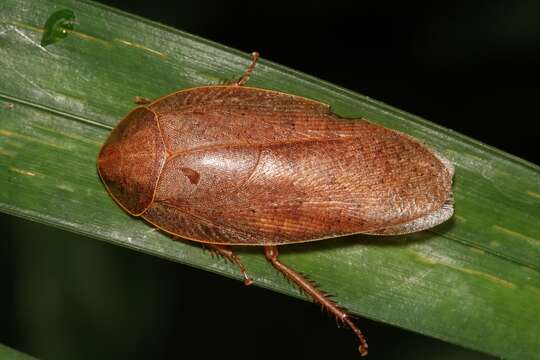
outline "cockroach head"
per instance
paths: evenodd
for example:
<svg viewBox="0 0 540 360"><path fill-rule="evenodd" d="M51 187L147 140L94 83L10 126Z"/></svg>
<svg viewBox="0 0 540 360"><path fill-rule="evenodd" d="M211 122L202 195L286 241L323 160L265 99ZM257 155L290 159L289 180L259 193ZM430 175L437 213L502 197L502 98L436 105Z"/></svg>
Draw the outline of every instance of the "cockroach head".
<svg viewBox="0 0 540 360"><path fill-rule="evenodd" d="M117 126L112 132L100 151L97 164L99 173L109 192L115 200L129 213L136 216L142 214L152 202L157 182L165 160L165 151L158 127L155 113L141 106L128 114Z"/></svg>

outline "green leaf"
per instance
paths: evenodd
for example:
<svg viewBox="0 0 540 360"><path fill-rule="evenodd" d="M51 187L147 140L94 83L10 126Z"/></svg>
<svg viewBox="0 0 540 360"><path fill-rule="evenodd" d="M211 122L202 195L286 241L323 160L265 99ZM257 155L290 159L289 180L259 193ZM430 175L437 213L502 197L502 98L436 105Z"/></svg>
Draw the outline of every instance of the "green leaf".
<svg viewBox="0 0 540 360"><path fill-rule="evenodd" d="M17 351L4 345L0 344L0 359L7 360L35 360L35 358L23 353Z"/></svg>
<svg viewBox="0 0 540 360"><path fill-rule="evenodd" d="M100 146L113 126L132 108L134 96L155 98L182 88L212 84L240 76L250 61L248 55L170 28L90 2L68 1L3 0L0 15L0 62L3 70L0 77L0 210L5 212L232 277L240 278L237 267L211 257L194 244L175 241L122 211L107 194L96 173L95 162ZM356 314L393 324L457 344L510 359L540 359L540 171L539 167L397 109L262 59L248 85L279 90L320 100L331 105L337 114L347 117L362 117L421 139L445 155L456 165L455 186L456 214L452 221L429 231L402 237L357 236L281 248L282 260L298 271L307 274L340 303ZM256 284L301 298L299 293L268 265L258 248L238 250ZM39 44L45 30L42 26L55 11L70 9L77 19L77 29L70 30L68 36L45 48Z"/></svg>

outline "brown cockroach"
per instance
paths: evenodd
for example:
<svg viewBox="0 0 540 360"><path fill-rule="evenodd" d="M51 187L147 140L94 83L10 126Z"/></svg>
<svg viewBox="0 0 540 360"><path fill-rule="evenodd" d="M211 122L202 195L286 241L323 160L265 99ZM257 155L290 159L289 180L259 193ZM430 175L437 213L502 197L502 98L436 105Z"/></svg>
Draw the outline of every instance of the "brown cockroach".
<svg viewBox="0 0 540 360"><path fill-rule="evenodd" d="M138 100L141 104L120 121L103 145L98 158L98 171L108 191L117 203L131 215L141 217L158 228L175 236L202 243L238 265L248 286L252 282L239 259L230 249L231 245L263 246L267 260L287 278L351 329L360 339L359 352L367 355L367 344L361 332L351 320L349 314L303 277L279 260L277 246L325 239L352 234L395 235L426 230L447 220L453 215L452 192L453 166L447 159L409 136L360 119L343 119L334 114L327 104L286 93L244 86L257 63L258 53L252 53L253 59L245 74L235 84L189 88L167 95L154 101Z"/></svg>

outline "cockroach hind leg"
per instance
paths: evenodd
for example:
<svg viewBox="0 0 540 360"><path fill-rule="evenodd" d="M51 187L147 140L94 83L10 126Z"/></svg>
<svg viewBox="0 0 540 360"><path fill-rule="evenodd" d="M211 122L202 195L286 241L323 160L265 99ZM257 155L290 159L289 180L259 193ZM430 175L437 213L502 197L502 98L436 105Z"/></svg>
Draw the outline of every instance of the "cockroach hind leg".
<svg viewBox="0 0 540 360"><path fill-rule="evenodd" d="M301 274L291 269L282 263L278 258L277 246L265 246L264 249L265 255L268 261L290 281L294 283L303 292L310 297L316 302L320 304L328 311L335 316L338 321L346 325L353 331L360 341L359 351L362 356L366 356L368 353L368 344L363 334L354 323L347 312L330 299L328 295L321 291Z"/></svg>
<svg viewBox="0 0 540 360"><path fill-rule="evenodd" d="M231 250L227 247L223 245L211 244L205 244L205 246L213 252L223 257L238 266L244 278L244 284L247 286L252 285L253 281L247 274L245 267L238 256Z"/></svg>
<svg viewBox="0 0 540 360"><path fill-rule="evenodd" d="M248 67L245 72L240 79L238 79L234 85L239 86L241 86L245 84L249 79L256 65L259 58L259 53L257 52L252 52L251 57L252 57L252 61L250 65Z"/></svg>
<svg viewBox="0 0 540 360"><path fill-rule="evenodd" d="M134 103L138 105L146 105L152 102L152 100L144 97L139 96L135 96L134 99Z"/></svg>
<svg viewBox="0 0 540 360"><path fill-rule="evenodd" d="M360 352L361 356L367 356L368 354L368 345L366 340L363 334L360 329L358 329L348 314L344 314L346 315L341 319L355 334L359 339L360 340L360 344L358 348L359 353Z"/></svg>

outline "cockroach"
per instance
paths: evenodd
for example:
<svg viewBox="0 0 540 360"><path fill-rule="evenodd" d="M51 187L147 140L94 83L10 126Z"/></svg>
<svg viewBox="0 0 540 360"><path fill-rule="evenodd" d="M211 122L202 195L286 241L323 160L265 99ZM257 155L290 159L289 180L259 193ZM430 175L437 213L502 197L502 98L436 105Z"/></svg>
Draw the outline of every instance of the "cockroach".
<svg viewBox="0 0 540 360"><path fill-rule="evenodd" d="M175 236L201 243L239 266L246 285L253 283L240 260L229 246L262 246L267 260L288 279L352 330L360 340L359 350L362 355L367 355L368 344L348 313L307 280L278 259L278 246L326 239L353 234L396 235L426 230L447 220L453 215L452 191L453 166L446 158L411 137L361 119L345 119L335 115L327 104L286 93L245 86L257 63L258 53L253 53L251 64L240 79L234 84L196 87L178 91L153 101L138 98L138 106L119 122L102 147L97 162L99 174L110 195L129 214L140 217L156 227Z"/></svg>

